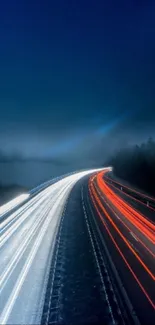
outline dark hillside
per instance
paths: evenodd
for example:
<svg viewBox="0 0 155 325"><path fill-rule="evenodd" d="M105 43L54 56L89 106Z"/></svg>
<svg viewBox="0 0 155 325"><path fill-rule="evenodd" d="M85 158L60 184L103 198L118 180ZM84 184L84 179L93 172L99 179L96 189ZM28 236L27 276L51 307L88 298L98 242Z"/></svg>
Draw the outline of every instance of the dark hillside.
<svg viewBox="0 0 155 325"><path fill-rule="evenodd" d="M108 164L112 165L114 169L114 174L119 177L129 182L147 192L155 196L155 142L152 138L148 138L150 139L145 143L128 148L122 149L113 156L108 160Z"/></svg>

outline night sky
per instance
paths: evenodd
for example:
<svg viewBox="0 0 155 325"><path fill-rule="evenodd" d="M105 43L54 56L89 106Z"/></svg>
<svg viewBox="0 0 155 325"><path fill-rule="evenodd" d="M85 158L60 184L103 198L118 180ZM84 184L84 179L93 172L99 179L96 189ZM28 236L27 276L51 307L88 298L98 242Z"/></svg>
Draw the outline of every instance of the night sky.
<svg viewBox="0 0 155 325"><path fill-rule="evenodd" d="M69 161L73 168L76 160L75 168L88 167L95 162L95 157L107 155L115 148L133 143L142 141L150 136L154 136L155 124L155 1L133 0L124 1L100 0L89 1L83 0L71 1L65 0L33 0L29 1L25 0L5 0L0 4L0 150L5 155L21 155L26 158L36 158L41 160L48 158L57 160L63 164Z"/></svg>

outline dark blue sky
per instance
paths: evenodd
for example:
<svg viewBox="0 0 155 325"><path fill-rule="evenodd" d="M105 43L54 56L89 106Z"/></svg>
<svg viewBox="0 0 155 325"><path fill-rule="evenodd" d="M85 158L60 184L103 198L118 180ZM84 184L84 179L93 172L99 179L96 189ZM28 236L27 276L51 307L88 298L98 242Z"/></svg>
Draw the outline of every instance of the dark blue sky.
<svg viewBox="0 0 155 325"><path fill-rule="evenodd" d="M101 140L106 138L106 145L110 145L112 149L119 146L142 140L153 134L155 125L155 1L143 1L131 0L125 1L99 0L90 1L44 0L18 1L6 0L0 4L0 149L10 154L18 152L26 156L74 158L80 154L86 160L95 153L94 149Z"/></svg>

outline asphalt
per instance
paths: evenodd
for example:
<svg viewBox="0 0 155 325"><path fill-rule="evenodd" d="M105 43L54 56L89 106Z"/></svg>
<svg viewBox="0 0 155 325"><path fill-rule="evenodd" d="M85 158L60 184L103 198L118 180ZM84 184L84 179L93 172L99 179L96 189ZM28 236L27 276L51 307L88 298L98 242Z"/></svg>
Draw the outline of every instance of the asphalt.
<svg viewBox="0 0 155 325"><path fill-rule="evenodd" d="M125 225L128 226L126 218L117 210L114 207L111 202L106 200L104 195L97 188L98 194L100 197L100 201L105 210L108 214L119 230L124 237L126 241L126 243L122 238L118 232L107 217L101 208L96 201L96 208L93 207L92 202L89 197L90 204L92 207L94 218L96 220L100 230L101 235L107 247L115 267L119 273L120 278L123 285L131 302L135 312L141 324L154 324L155 320L155 312L154 305L155 299L154 280L146 270L142 264L133 253L132 249L145 264L154 276L155 272L155 267L154 258L137 239L139 235L138 230L133 224L133 233L126 228L120 221L124 221ZM119 247L122 254L122 257L116 246L117 245ZM113 242L109 234L109 233L113 236L114 241ZM154 253L154 246L150 247ZM151 301L151 304L149 300L146 296L147 294ZM125 258L127 263L126 264L123 258ZM108 228L109 232L107 231L106 227ZM136 233L137 236L132 235ZM128 244L129 244L131 248L130 250ZM132 274L131 269L133 272Z"/></svg>
<svg viewBox="0 0 155 325"><path fill-rule="evenodd" d="M141 325L146 324L151 325L155 324L155 314L154 303L155 299L154 280L155 267L154 260L154 246L136 226L106 196L100 187L94 176L84 176L79 175L63 180L40 192L40 186L36 196L33 194L30 200L9 215L4 215L4 220L1 221L1 230L0 251L1 267L0 308L1 312L0 319L2 324L33 324L77 325L101 324L112 325ZM141 204L122 193L118 187L113 190L129 204L138 210ZM142 207L146 211L151 211L146 207ZM113 189L111 183L109 188Z"/></svg>
<svg viewBox="0 0 155 325"><path fill-rule="evenodd" d="M121 284L118 285L106 255L105 249L101 240L90 209L92 209L92 203L88 194L88 179L84 179L79 181L74 187L70 195L64 211L61 225L58 234L54 257L52 262L42 318L42 324L94 324L139 324L131 305L129 309L129 307L122 292ZM97 215L95 215L96 223L100 226ZM102 235L104 238L104 233L102 230Z"/></svg>

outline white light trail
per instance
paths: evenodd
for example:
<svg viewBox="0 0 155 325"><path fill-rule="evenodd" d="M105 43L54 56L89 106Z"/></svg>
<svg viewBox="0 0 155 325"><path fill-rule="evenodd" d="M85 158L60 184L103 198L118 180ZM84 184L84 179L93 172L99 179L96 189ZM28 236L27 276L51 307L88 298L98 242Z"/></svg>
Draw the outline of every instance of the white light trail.
<svg viewBox="0 0 155 325"><path fill-rule="evenodd" d="M41 316L44 300L45 291L50 267L50 263L54 249L56 237L66 201L73 187L78 180L91 173L101 170L102 169L94 169L75 173L60 180L44 189L35 196L31 198L15 211L9 215L6 219L2 220L0 233L1 237L0 242L0 296L0 324L40 324ZM13 200L4 208L1 213L5 213L29 197L28 195L24 195Z"/></svg>
<svg viewBox="0 0 155 325"><path fill-rule="evenodd" d="M0 217L14 208L25 201L27 198L28 200L29 195L28 193L26 194L22 194L15 198L5 204L1 206L0 207Z"/></svg>

